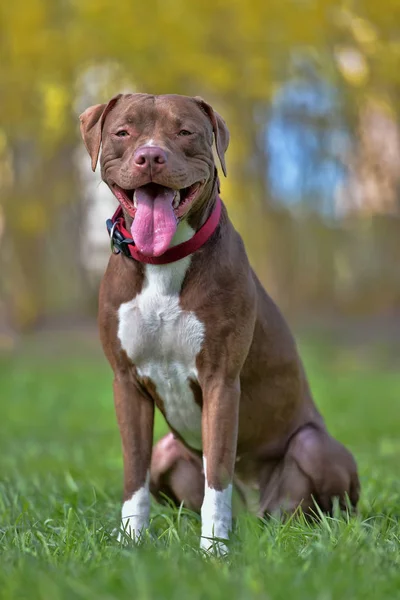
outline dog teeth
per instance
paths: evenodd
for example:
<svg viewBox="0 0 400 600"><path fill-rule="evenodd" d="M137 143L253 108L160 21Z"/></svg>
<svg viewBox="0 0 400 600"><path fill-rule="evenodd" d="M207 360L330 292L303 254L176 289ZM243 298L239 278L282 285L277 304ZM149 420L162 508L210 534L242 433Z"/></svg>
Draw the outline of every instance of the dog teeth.
<svg viewBox="0 0 400 600"><path fill-rule="evenodd" d="M134 207L137 208L137 204L136 191L135 191L133 195L133 199Z"/></svg>
<svg viewBox="0 0 400 600"><path fill-rule="evenodd" d="M177 208L179 206L180 200L180 192L176 190L173 202L173 208Z"/></svg>

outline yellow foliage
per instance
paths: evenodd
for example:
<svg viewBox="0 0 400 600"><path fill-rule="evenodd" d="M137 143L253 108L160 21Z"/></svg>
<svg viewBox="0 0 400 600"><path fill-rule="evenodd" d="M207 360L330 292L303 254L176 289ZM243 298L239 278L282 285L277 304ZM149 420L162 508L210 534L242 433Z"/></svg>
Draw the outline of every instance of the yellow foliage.
<svg viewBox="0 0 400 600"><path fill-rule="evenodd" d="M362 45L368 45L373 44L378 40L378 35L375 27L371 23L364 19L360 18L355 18L351 20L351 29L354 37L356 41Z"/></svg>
<svg viewBox="0 0 400 600"><path fill-rule="evenodd" d="M223 197L229 202L232 217L244 232L248 216L264 225L260 197L268 159L257 155L262 126L267 117L271 98L290 76L292 59L301 55L311 57L326 79L339 90L346 114L355 115L365 98L383 90L388 107L398 116L398 98L400 86L400 44L397 25L400 21L400 0L301 0L204 0L200 2L148 0L144 3L137 0L14 0L0 2L0 77L1 99L0 124L0 178L14 185L15 197L26 197L18 219L9 218L8 231L19 242L22 233L33 234L43 232L57 221L57 214L80 195L64 191L64 183L75 176L64 156L70 156L79 139L77 113L91 103L101 102L122 89L158 93L178 93L203 96L225 117L232 134L228 157L229 179L223 182ZM24 320L30 320L37 307L33 298L30 305L19 307ZM12 197L4 206L5 216L15 214L15 204ZM254 242L260 256L265 239L260 235ZM28 190L34 190L35 198L30 199ZM346 278L340 263L337 271ZM42 192L36 191L39 180Z"/></svg>
<svg viewBox="0 0 400 600"><path fill-rule="evenodd" d="M353 47L338 47L335 53L339 72L348 83L355 86L365 85L369 76L369 67L364 55L358 50Z"/></svg>
<svg viewBox="0 0 400 600"><path fill-rule="evenodd" d="M48 215L46 211L46 208L43 204L40 199L32 199L27 201L26 201L21 209L18 219L14 224L15 229L21 234L30 234L45 232L49 227Z"/></svg>
<svg viewBox="0 0 400 600"><path fill-rule="evenodd" d="M64 88L59 85L48 83L43 83L42 88L43 114L43 126L47 133L51 136L53 144L61 138L65 131L66 121L66 116L70 99Z"/></svg>
<svg viewBox="0 0 400 600"><path fill-rule="evenodd" d="M5 152L7 145L7 141L6 137L5 132L0 129L0 155L3 155L4 151Z"/></svg>

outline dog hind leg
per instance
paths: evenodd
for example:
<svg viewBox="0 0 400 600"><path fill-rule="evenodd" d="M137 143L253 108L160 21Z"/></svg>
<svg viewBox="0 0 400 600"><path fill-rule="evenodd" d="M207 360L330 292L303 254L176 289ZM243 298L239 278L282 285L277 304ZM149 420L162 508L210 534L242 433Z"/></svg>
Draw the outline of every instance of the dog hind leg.
<svg viewBox="0 0 400 600"><path fill-rule="evenodd" d="M204 477L201 459L188 451L185 447L171 432L165 436L154 446L152 455L150 481L150 491L158 502L165 502L165 496L178 506L183 502L185 507L200 513L204 495Z"/></svg>
<svg viewBox="0 0 400 600"><path fill-rule="evenodd" d="M291 438L285 455L282 460L276 463L273 469L269 466L261 484L260 514L292 513L300 505L305 514L315 514L317 504L323 512L332 513L334 498L338 498L339 505L342 509L346 509L346 497L348 497L352 506L356 506L358 501L360 487L356 464L352 455L345 447L329 435L325 430L310 425L302 428Z"/></svg>

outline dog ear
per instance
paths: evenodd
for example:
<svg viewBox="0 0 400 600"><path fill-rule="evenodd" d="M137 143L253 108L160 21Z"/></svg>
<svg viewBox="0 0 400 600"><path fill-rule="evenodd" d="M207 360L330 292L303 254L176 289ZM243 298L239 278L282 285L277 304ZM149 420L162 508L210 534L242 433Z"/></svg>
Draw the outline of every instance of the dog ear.
<svg viewBox="0 0 400 600"><path fill-rule="evenodd" d="M123 94L119 94L114 97L106 104L100 104L89 107L80 115L80 130L86 148L91 158L91 162L92 170L95 171L100 151L102 131L105 119L107 115L113 108Z"/></svg>
<svg viewBox="0 0 400 600"><path fill-rule="evenodd" d="M226 178L227 174L225 159L225 154L229 144L229 131L225 122L221 116L206 102L200 97L196 97L194 98L210 119L213 129L217 153L223 172Z"/></svg>

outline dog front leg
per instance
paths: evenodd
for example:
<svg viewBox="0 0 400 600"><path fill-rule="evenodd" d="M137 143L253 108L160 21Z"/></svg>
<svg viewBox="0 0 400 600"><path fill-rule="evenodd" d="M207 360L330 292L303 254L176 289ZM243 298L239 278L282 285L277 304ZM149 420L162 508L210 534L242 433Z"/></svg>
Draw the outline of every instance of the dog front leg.
<svg viewBox="0 0 400 600"><path fill-rule="evenodd" d="M232 525L232 485L236 453L238 426L238 416L240 393L240 383L238 379L231 381L211 381L203 391L203 414L202 419L203 459L205 479L205 485L204 498L201 510L202 531L201 536L201 548L208 551L216 551L217 555L227 553L227 546L219 540L228 540Z"/></svg>
<svg viewBox="0 0 400 600"><path fill-rule="evenodd" d="M120 431L123 451L124 475L124 488L122 512L122 530L135 541L139 541L145 530L149 525L150 500L149 483L153 433L154 413L154 403L140 389L133 375L125 372L123 376L116 376L114 382L114 396L117 419Z"/></svg>

